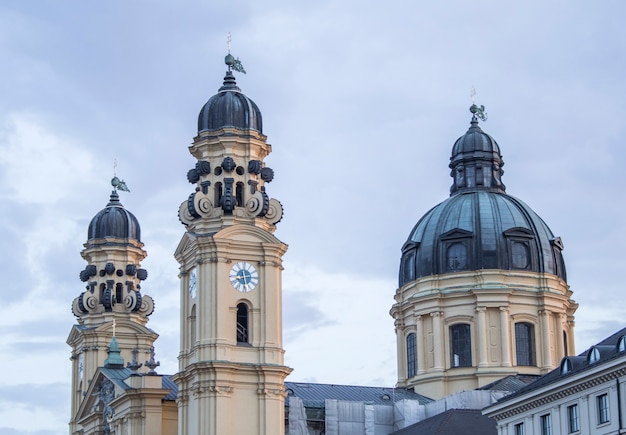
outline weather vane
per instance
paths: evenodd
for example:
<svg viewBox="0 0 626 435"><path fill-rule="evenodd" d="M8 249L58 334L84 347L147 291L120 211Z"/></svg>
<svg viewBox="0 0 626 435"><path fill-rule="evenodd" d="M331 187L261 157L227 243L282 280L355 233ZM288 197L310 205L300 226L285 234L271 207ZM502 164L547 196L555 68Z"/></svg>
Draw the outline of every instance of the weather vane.
<svg viewBox="0 0 626 435"><path fill-rule="evenodd" d="M478 118L484 122L488 119L487 113L486 115L484 104L480 106L480 107L475 104L475 101L476 91L474 86L473 85L470 92L470 96L472 100L472 106L470 107L470 111L473 115L473 116Z"/></svg>
<svg viewBox="0 0 626 435"><path fill-rule="evenodd" d="M115 190L130 192L130 190L127 186L124 180L120 180L116 175L117 161L118 160L114 159L114 176L111 181L111 183Z"/></svg>
<svg viewBox="0 0 626 435"><path fill-rule="evenodd" d="M230 51L231 49L231 42L232 40L230 32L228 32L227 37L227 45L228 53L225 58L225 62L229 68L229 72L232 68L232 70L246 74L246 72L240 60L231 55Z"/></svg>

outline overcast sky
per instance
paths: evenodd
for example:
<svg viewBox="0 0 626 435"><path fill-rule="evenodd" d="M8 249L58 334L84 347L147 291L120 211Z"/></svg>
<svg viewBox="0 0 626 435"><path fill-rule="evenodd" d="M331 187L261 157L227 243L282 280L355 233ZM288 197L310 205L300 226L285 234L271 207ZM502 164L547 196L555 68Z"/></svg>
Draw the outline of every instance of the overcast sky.
<svg viewBox="0 0 626 435"><path fill-rule="evenodd" d="M248 75L236 74L238 85L262 109L265 133L274 150L265 162L276 171L267 193L282 202L286 214L275 235L290 246L284 262L284 344L287 364L295 369L287 380L331 383L392 386L396 378L395 336L389 311L396 288L400 249L417 220L430 208L448 197L451 181L448 165L452 143L469 128L470 88L476 86L476 103L485 105L490 120L480 126L500 143L508 193L527 202L564 241L569 283L580 306L576 316L577 353L624 326L623 277L626 241L624 147L626 108L624 1L530 0L519 2L450 0L441 2L332 0L298 1L45 1L4 0L0 6L0 264L3 302L0 309L0 434L67 434L70 391L70 348L64 343L75 321L69 306L84 287L77 275L86 266L80 255L90 219L108 202L115 158L118 172L133 192L120 194L123 205L138 217L148 257L143 264L150 274L142 289L157 301L149 326L161 335L156 345L159 373L176 373L179 335L177 264L172 255L185 229L176 219L179 205L193 190L185 175L195 163L187 148L197 131L197 112L222 84L227 32L232 34L232 53L241 59Z"/></svg>

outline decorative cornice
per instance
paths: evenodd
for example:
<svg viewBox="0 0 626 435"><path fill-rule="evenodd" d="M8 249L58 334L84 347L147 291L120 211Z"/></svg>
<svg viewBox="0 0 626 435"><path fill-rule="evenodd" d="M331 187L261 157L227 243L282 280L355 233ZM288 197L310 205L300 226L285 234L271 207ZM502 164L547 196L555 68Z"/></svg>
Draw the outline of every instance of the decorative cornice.
<svg viewBox="0 0 626 435"><path fill-rule="evenodd" d="M592 387L604 384L615 379L626 375L626 366L606 374L594 377L588 380L554 392L554 393L543 395L522 405L510 408L505 411L497 413L490 413L490 417L500 421L520 414L550 403L560 399L566 398L578 393L583 392Z"/></svg>

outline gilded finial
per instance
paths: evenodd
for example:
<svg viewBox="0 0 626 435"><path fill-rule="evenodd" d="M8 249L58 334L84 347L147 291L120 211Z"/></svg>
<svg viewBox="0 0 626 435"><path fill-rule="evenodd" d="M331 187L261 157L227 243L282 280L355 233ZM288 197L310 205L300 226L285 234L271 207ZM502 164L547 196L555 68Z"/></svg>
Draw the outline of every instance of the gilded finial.
<svg viewBox="0 0 626 435"><path fill-rule="evenodd" d="M472 100L472 106L470 107L470 111L473 115L473 122L477 118L484 122L488 119L485 109L484 105L478 106L475 103L475 99L476 91L473 85L470 92L470 96Z"/></svg>
<svg viewBox="0 0 626 435"><path fill-rule="evenodd" d="M232 40L230 32L228 32L227 37L227 47L228 53L225 58L225 62L229 69L229 71L233 70L245 74L246 72L239 58L235 58L230 52L231 48L231 42Z"/></svg>
<svg viewBox="0 0 626 435"><path fill-rule="evenodd" d="M114 176L111 181L111 184L117 192L117 190L121 191L130 192L130 191L124 180L119 179L116 175L117 161L118 160L114 159Z"/></svg>

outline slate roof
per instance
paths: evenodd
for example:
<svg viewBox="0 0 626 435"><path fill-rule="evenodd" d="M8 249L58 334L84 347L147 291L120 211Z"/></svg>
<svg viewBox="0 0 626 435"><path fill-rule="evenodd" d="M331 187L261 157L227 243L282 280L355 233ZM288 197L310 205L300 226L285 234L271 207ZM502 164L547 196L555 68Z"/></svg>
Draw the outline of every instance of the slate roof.
<svg viewBox="0 0 626 435"><path fill-rule="evenodd" d="M407 427L394 432L389 435L457 435L461 434L466 435L497 435L496 421L483 415L480 410L456 409L452 409L429 418Z"/></svg>
<svg viewBox="0 0 626 435"><path fill-rule="evenodd" d="M625 355L625 352L618 352L617 345L622 336L626 336L626 327L623 328L577 356L564 357L560 365L555 369L523 388L512 394L502 398L496 403L504 403L523 394L533 391L557 381L570 377L617 358ZM597 347L600 351L600 360L594 363L589 363L587 356L589 351ZM569 359L572 363L572 370L565 374L561 374L561 368L564 359Z"/></svg>
<svg viewBox="0 0 626 435"><path fill-rule="evenodd" d="M422 404L426 404L434 400L404 388L359 386L293 382L284 382L289 395L298 397L302 400L305 407L316 407L320 408L324 407L325 401L327 399L362 402L380 405L391 405L393 402L405 399L415 400Z"/></svg>
<svg viewBox="0 0 626 435"><path fill-rule="evenodd" d="M128 368L119 368L115 369L105 368L100 368L101 372L117 386L125 391L132 388L124 381L128 379L134 372ZM171 379L170 375L162 375L162 388L171 391L164 398L165 401L175 401L177 397L177 386ZM139 375L142 376L150 376L148 375Z"/></svg>
<svg viewBox="0 0 626 435"><path fill-rule="evenodd" d="M542 377L539 375L519 375L510 375L491 383L481 387L477 389L479 390L500 391L515 392L537 380Z"/></svg>

